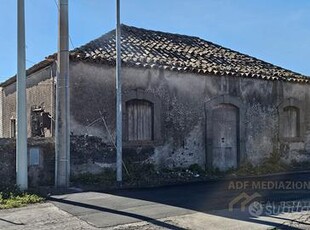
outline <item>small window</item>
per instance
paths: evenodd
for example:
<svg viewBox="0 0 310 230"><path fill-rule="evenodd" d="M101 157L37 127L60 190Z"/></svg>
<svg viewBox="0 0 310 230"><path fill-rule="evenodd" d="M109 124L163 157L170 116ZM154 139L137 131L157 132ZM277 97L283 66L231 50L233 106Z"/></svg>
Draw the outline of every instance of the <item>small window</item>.
<svg viewBox="0 0 310 230"><path fill-rule="evenodd" d="M16 136L16 119L11 119L10 124L10 136L11 138L15 138Z"/></svg>
<svg viewBox="0 0 310 230"><path fill-rule="evenodd" d="M40 162L40 149L36 147L32 147L34 148L30 148L29 151L29 165L32 166L38 166Z"/></svg>
<svg viewBox="0 0 310 230"><path fill-rule="evenodd" d="M283 109L283 132L283 137L288 138L292 138L299 137L299 109L293 106L288 106Z"/></svg>
<svg viewBox="0 0 310 230"><path fill-rule="evenodd" d="M131 100L126 103L127 119L127 132L128 140L131 141L148 141L153 140L153 104L150 102L146 100L142 100L134 99L135 100Z"/></svg>

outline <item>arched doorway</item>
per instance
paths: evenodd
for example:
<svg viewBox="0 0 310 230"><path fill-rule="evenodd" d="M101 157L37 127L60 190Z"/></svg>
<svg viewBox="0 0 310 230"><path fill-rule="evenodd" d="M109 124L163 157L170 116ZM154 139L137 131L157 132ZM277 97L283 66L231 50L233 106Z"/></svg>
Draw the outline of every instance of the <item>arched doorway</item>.
<svg viewBox="0 0 310 230"><path fill-rule="evenodd" d="M233 105L229 104L219 104L213 108L212 113L212 143L212 167L220 170L221 171L225 171L231 168L237 168L238 148L238 125L239 115L238 108Z"/></svg>
<svg viewBox="0 0 310 230"><path fill-rule="evenodd" d="M206 122L206 140L206 168L212 169L218 169L221 171L225 171L232 168L237 168L245 159L245 126L243 122L245 115L245 108L240 98L227 95L221 95L206 102L205 106Z"/></svg>

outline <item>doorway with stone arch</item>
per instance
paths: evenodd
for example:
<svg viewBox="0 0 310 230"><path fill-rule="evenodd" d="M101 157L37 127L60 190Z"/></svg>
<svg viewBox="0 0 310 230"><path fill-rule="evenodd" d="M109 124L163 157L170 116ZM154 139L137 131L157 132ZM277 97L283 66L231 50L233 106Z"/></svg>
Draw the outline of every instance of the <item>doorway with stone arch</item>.
<svg viewBox="0 0 310 230"><path fill-rule="evenodd" d="M219 97L212 99L206 103L205 109L206 113L206 167L219 170L220 171L226 171L233 168L237 168L240 164L240 163L244 158L244 126L242 122L244 117L244 109L241 100L238 98L227 95L224 95Z"/></svg>

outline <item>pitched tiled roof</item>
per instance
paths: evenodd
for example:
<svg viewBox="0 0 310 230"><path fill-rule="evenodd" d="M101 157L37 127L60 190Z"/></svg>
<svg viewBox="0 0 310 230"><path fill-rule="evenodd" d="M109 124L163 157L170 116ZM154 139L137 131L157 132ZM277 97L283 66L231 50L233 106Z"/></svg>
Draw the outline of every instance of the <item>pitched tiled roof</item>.
<svg viewBox="0 0 310 230"><path fill-rule="evenodd" d="M182 72L190 72L202 74L243 77L304 83L310 83L310 78L300 74L274 65L258 59L201 39L197 37L162 32L143 29L125 25L121 25L122 35L121 39L122 55L122 65L144 68L156 68L165 69ZM101 63L115 65L115 58L116 54L115 45L115 29L102 36L90 42L85 45L70 51L70 59L74 61L79 61ZM57 59L57 54L53 54L41 62L28 69L27 74L28 75L51 64ZM0 85L1 86L6 86L16 81L15 76Z"/></svg>
<svg viewBox="0 0 310 230"><path fill-rule="evenodd" d="M175 71L193 72L195 73L217 75L224 75L255 78L271 80L278 80L308 83L310 78L292 71L285 69L252 57L195 37L149 30L123 25L121 26L122 34L121 38L122 56L122 63L128 66L154 68L160 68ZM115 30L114 30L72 51L70 55L71 60L80 60L80 61L115 64L115 58L116 54L115 47Z"/></svg>

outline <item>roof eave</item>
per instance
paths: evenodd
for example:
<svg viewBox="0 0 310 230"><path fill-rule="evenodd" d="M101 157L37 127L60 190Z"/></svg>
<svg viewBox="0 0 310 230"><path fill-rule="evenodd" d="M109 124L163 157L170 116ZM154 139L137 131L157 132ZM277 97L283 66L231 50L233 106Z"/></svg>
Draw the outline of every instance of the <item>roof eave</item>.
<svg viewBox="0 0 310 230"><path fill-rule="evenodd" d="M34 73L47 67L52 65L53 64L55 60L50 58L48 58L34 65L28 69L27 68L26 75L27 77ZM0 87L6 87L16 82L16 79L17 75L14 75L14 76L8 79L0 84Z"/></svg>

